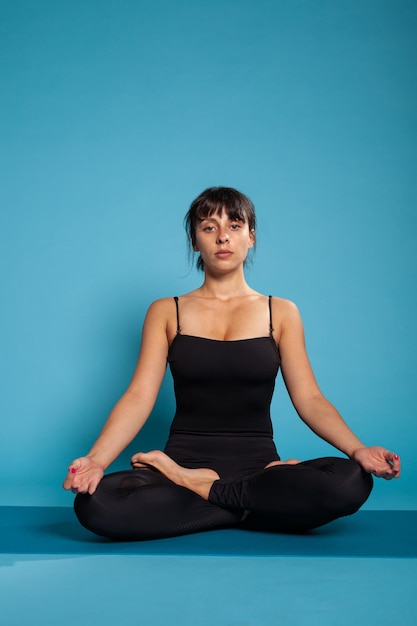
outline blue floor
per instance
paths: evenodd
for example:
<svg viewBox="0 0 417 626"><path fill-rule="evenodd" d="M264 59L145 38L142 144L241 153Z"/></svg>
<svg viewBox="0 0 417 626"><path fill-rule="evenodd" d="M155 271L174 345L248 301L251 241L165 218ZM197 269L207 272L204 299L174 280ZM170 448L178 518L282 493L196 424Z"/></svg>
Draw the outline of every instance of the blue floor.
<svg viewBox="0 0 417 626"><path fill-rule="evenodd" d="M274 535L233 530L219 531L153 542L117 543L100 540L78 526L70 509L59 507L0 507L0 564L1 622L8 626L22 626L28 623L59 626L118 625L131 624L194 626L236 626L303 625L338 626L362 624L369 626L392 623L402 626L417 626L417 511L364 511L305 536Z"/></svg>

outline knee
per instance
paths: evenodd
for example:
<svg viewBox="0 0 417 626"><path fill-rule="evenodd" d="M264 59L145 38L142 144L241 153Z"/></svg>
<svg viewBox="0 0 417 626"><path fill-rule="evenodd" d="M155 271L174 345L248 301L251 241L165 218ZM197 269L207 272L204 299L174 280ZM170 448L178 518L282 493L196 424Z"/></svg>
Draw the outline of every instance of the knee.
<svg viewBox="0 0 417 626"><path fill-rule="evenodd" d="M113 497L109 498L103 498L101 494L96 492L92 495L84 494L78 494L74 501L74 508L75 514L80 524L89 531L101 537L116 540L122 540L129 538L130 526L135 517L130 510L126 511L122 500Z"/></svg>
<svg viewBox="0 0 417 626"><path fill-rule="evenodd" d="M106 535L105 529L100 530L100 520L103 520L103 516L101 513L101 507L96 495L78 494L74 501L74 511L78 520L83 527L99 535Z"/></svg>
<svg viewBox="0 0 417 626"><path fill-rule="evenodd" d="M356 512L367 500L373 488L373 480L372 475L364 471L362 467L355 461L350 459L338 459L342 462L339 470L340 476L338 481L337 494L334 501L339 501L348 514Z"/></svg>
<svg viewBox="0 0 417 626"><path fill-rule="evenodd" d="M119 534L115 531L121 523L122 518L131 493L146 484L146 479L136 476L134 472L126 471L107 475L102 479L93 495L85 494L77 494L74 503L74 510L77 518L81 525L90 531L98 535L116 539Z"/></svg>

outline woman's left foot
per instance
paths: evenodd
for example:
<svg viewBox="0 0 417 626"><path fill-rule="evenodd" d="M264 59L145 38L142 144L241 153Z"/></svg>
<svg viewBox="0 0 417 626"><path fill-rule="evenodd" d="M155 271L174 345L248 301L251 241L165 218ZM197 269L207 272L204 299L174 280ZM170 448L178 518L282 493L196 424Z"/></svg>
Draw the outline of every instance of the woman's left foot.
<svg viewBox="0 0 417 626"><path fill-rule="evenodd" d="M156 450L148 453L137 453L131 458L131 463L134 468L137 468L149 466L156 469L170 480L176 484L187 488L207 500L212 484L221 477L213 470L206 468L191 469L182 467L174 461L162 451Z"/></svg>

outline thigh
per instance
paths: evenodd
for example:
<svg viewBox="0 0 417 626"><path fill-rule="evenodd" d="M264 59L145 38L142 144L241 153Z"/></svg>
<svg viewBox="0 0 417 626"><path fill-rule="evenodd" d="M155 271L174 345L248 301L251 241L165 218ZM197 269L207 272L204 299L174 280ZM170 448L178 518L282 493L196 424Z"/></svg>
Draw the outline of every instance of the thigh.
<svg viewBox="0 0 417 626"><path fill-rule="evenodd" d="M216 480L210 493L210 501L225 506L236 506L249 512L242 527L263 530L290 531L304 531L324 524L337 518L354 513L366 500L372 488L372 477L363 471L361 467L352 460L334 457L328 457L304 462L296 465L280 465L263 470L247 478L230 483Z"/></svg>
<svg viewBox="0 0 417 626"><path fill-rule="evenodd" d="M96 534L119 540L143 540L175 536L235 524L241 517L241 513L227 510L204 499L190 491L173 483L161 474L149 469L139 469L113 473L105 476L92 496L85 494L77 494L74 505L76 514L81 524Z"/></svg>

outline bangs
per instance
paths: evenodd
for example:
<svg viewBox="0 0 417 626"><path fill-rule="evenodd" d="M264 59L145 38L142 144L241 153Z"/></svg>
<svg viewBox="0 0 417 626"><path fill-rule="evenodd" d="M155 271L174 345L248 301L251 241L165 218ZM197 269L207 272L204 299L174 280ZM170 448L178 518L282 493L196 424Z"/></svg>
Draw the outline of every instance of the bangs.
<svg viewBox="0 0 417 626"><path fill-rule="evenodd" d="M222 216L224 212L231 221L239 221L243 223L247 223L248 219L246 212L242 207L238 206L232 206L217 204L208 208L207 204L199 208L197 215L197 220L202 221L215 215Z"/></svg>
<svg viewBox="0 0 417 626"><path fill-rule="evenodd" d="M253 205L248 199L235 189L224 187L210 188L210 193L204 193L195 201L195 216L200 220L211 217L217 213L220 217L225 210L228 219L244 222L251 221L248 212L253 211Z"/></svg>

